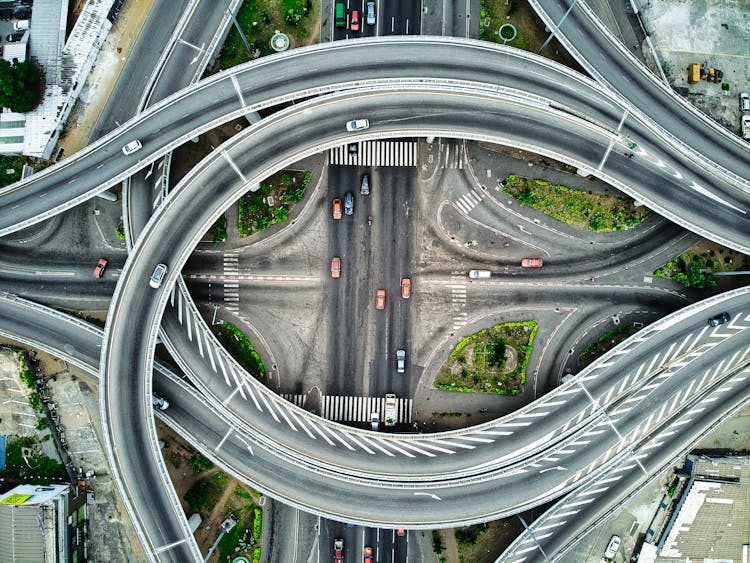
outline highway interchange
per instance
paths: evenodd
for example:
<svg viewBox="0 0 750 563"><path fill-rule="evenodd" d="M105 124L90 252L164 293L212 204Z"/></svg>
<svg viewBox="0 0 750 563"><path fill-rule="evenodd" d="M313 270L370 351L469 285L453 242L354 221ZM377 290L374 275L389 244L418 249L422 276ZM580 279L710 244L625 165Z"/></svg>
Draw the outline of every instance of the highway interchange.
<svg viewBox="0 0 750 563"><path fill-rule="evenodd" d="M671 151L649 144L649 129L637 118L632 125L644 153L636 162L648 171L635 170L621 154L609 150L623 112L592 84L585 84L590 95L596 95L600 106L586 102L587 118L549 110L552 83L565 84L571 77L560 78L565 71L538 66L555 76L525 99L466 81L460 85L460 96L453 87L447 90L436 79L429 89L423 82L409 84L399 79L399 89L380 90L374 81L358 92L330 96L302 104L272 117L224 146L183 182L160 208L136 244L133 256L126 265L114 298L104 342L104 369L109 382L103 387L103 415L109 418L118 463L129 484L158 482L159 459L136 468L127 466L146 441L156 442L148 414L151 357L160 311L169 302L181 301L181 293L171 292L171 286L203 231L241 190L263 178L271 171L306 155L347 141L342 125L349 116L358 117L364 103L373 126L369 137L440 135L499 140L517 146L532 147L547 155L562 156L555 141L575 139L576 152L569 140L563 160L594 170L615 185L632 190L644 174L660 179L662 185L674 184L670 196L680 193L679 180L692 175L711 187L727 188L726 174L720 178ZM688 376L693 382L683 396L669 393L669 385L659 386L659 393L676 397L659 424L668 424L670 416L706 397L729 378L745 378L747 361L747 338L742 320L724 330L709 332L704 325L711 303L679 323L666 323L674 332L662 336L675 342L666 357L647 356L650 350L628 354L629 376L618 392L603 374L578 379L587 381L586 394L602 399L587 406L582 386L567 387L581 402L562 400L563 407L581 415L574 426L554 426L554 419L574 420L576 416L548 415L545 405L559 395L549 394L531 410L519 411L513 417L471 430L464 436L377 437L318 420L277 400L274 395L252 386L250 378L244 377L240 386L216 387L214 375L198 385L214 407L208 409L185 408L184 416L196 418L182 425L183 429L239 475L241 468L269 463L269 469L244 478L298 506L351 521L386 525L402 524L412 528L480 521L537 504L568 489L548 482L560 483L559 470L541 473L519 499L507 494L515 479L527 482L522 463L539 463L539 459L518 459L503 451L497 436L507 434L515 423L525 424L524 417L545 416L552 426L539 426L522 437L529 441L528 453L549 456L545 450L575 428L579 433L568 437L574 441L602 419L599 405L617 409L612 401L626 391L638 398L640 377L655 377L654 366L663 366L678 358L677 342L683 342L678 352L696 349ZM67 176L80 194L90 193L123 177L157 157L178 142L208 127L173 118L178 126L167 131L141 116L76 161L80 169ZM131 501L131 514L141 520L141 531L148 530L151 550L161 560L186 560L196 552L186 534L179 504L166 486L164 497L153 500L153 514L144 513L143 504ZM598 468L594 461L608 462L612 454L650 435L656 422L636 411L619 432L633 437L616 445L618 430L597 449L581 452L565 465L571 485ZM720 224L718 237L746 249L741 235L747 230L741 191L729 189L718 199L708 198L706 207L718 216L733 218ZM183 368L190 368L196 375L216 373L215 356L203 357L180 333L173 317L162 325L175 347L182 346ZM144 299L144 280L159 260L171 265L170 277L163 290ZM347 483L358 495L373 495L372 501L348 510L328 504ZM116 155L126 137L133 136L146 140L140 164ZM505 505L488 496L479 482L502 476ZM311 486L300 491L298 473L289 469L304 462L317 470L305 474ZM409 513L400 499L404 484L430 493L416 501L410 488ZM441 522L424 518L439 487ZM656 193L643 193L644 201L660 200L665 214L674 212L671 199ZM139 413L124 436L116 415L128 412ZM724 307L736 313L747 310L747 299L742 293ZM171 388L159 389L177 405L189 405L189 399ZM209 118L225 119L239 111L229 102ZM580 112L584 101L559 87L567 108L575 101ZM112 384L110 378L139 373L126 384ZM683 369L666 383L682 386ZM694 206L695 194L684 197L683 208ZM394 523L391 516L396 509L403 514L402 522ZM312 57L335 49L311 49ZM504 55L502 66L507 68L515 59ZM211 177L212 193L200 189L209 182L204 178ZM665 401L655 392L648 399L656 403ZM373 478L380 484L374 491L366 482ZM178 418L181 408L176 406L167 413ZM388 458L399 456L398 472ZM441 43L433 41L428 50L438 51ZM530 63L519 56L515 63L522 67ZM315 454L304 442L315 439ZM194 432L198 424L213 431ZM450 41L444 48L454 50L459 45ZM478 495L475 503L465 501L470 494ZM740 147L727 140L728 148L737 151ZM366 453L375 447L386 455ZM272 417L258 418L258 412L271 413ZM607 155L606 165L599 167L602 155ZM648 344L657 348L660 343L656 338ZM622 372L625 366L618 363L613 369ZM289 460L286 452L295 452L295 460ZM230 419L232 431L222 430ZM642 419L650 420L645 427L638 427ZM118 355L107 354L108 349L118 349ZM440 466L430 461L439 454ZM131 490L134 500L143 492ZM486 114L494 115L491 123L486 123ZM356 42L343 51L358 49ZM245 427L247 419L258 426ZM10 219L5 233L14 228ZM514 441L513 450L524 450ZM39 178L53 178L57 171ZM106 165L107 174L96 172ZM691 224L689 213L682 223ZM382 222L393 220L383 213ZM175 518L164 520L171 510ZM152 472L135 478L139 471ZM537 101L543 91L545 103ZM327 210L326 199L319 205Z"/></svg>

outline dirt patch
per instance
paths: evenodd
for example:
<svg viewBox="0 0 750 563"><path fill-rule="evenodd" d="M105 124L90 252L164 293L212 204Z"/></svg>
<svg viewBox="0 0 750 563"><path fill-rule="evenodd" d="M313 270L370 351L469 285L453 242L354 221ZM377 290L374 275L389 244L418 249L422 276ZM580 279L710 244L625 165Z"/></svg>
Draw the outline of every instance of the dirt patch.
<svg viewBox="0 0 750 563"><path fill-rule="evenodd" d="M68 119L55 151L63 147L65 156L69 156L87 145L89 133L99 116L111 93L134 43L152 6L154 0L128 0L124 5L106 39L88 76L85 84ZM77 19L82 2L78 1L73 3L71 11Z"/></svg>
<svg viewBox="0 0 750 563"><path fill-rule="evenodd" d="M164 444L162 452L168 472L185 514L189 517L193 512L185 498L188 491L194 491L204 483L213 488L207 499L205 508L199 511L202 521L194 535L202 553L207 553L221 532L221 523L232 513L239 520L236 528L226 535L209 561L224 561L227 553L248 555L252 560L252 550L244 540L250 536L255 508L260 505L262 495L223 473L218 467L205 468L200 464L191 463L191 459L198 453L175 432L157 420L157 434ZM248 550L242 549L235 553L234 547L239 542L248 546ZM260 536L252 547L260 547ZM221 488L216 495L217 487Z"/></svg>

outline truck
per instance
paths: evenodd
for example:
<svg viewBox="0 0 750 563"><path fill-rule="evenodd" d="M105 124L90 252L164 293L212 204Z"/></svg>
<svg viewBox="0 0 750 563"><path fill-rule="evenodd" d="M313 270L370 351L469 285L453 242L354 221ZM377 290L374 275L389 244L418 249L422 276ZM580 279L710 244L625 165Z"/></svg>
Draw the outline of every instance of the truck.
<svg viewBox="0 0 750 563"><path fill-rule="evenodd" d="M395 394L385 394L385 420L384 422L386 426L393 426L396 424L397 414L397 400Z"/></svg>
<svg viewBox="0 0 750 563"><path fill-rule="evenodd" d="M688 68L688 83L693 84L699 82L701 79L701 67L699 63L695 62L690 64Z"/></svg>

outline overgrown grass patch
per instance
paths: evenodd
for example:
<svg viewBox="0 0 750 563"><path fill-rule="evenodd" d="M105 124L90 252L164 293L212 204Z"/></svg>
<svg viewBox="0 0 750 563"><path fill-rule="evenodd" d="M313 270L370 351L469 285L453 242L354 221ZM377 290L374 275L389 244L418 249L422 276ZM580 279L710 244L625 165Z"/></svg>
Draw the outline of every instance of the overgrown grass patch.
<svg viewBox="0 0 750 563"><path fill-rule="evenodd" d="M4 470L0 471L0 478L10 481L17 480L24 483L35 485L45 485L67 481L67 474L62 464L56 460L43 455L40 442L34 437L9 437L6 446L6 465Z"/></svg>
<svg viewBox="0 0 750 563"><path fill-rule="evenodd" d="M695 287L699 289L706 289L716 286L716 278L709 272L729 272L743 270L750 270L750 256L738 252L707 241L702 241L692 247L682 254L658 268L653 272L656 276L668 278L683 284L687 287Z"/></svg>
<svg viewBox="0 0 750 563"><path fill-rule="evenodd" d="M631 199L626 197L597 194L544 181L510 175L504 179L503 191L518 200L521 204L538 210L553 218L576 227L596 231L618 231L637 225L650 213L646 207L636 207Z"/></svg>
<svg viewBox="0 0 750 563"><path fill-rule="evenodd" d="M515 395L520 393L526 378L526 369L534 337L538 328L536 321L523 321L506 323L492 326L462 339L451 353L448 360L439 370L434 383L435 387L448 390L467 392L480 392Z"/></svg>
<svg viewBox="0 0 750 563"><path fill-rule="evenodd" d="M631 324L622 324L612 330L608 331L602 335L593 343L583 350L577 360L578 367L584 368L602 356L607 352L640 330Z"/></svg>
<svg viewBox="0 0 750 563"><path fill-rule="evenodd" d="M259 232L276 223L286 220L289 212L295 203L299 202L304 196L304 192L311 177L311 172L306 172L283 170L273 175L260 184L260 189L255 192L250 192L242 196L238 203L238 231L240 237L247 237Z"/></svg>
<svg viewBox="0 0 750 563"><path fill-rule="evenodd" d="M261 382L265 382L266 374L264 365L260 357L247 337L243 334L239 328L227 321L220 325L216 325L216 329L220 340L230 352L244 368Z"/></svg>
<svg viewBox="0 0 750 563"><path fill-rule="evenodd" d="M236 18L250 46L249 53L236 28L233 26L222 48L218 62L218 68L226 69L259 57L274 53L269 42L277 30L289 36L291 47L309 44L316 35L318 23L316 17L321 3L310 0L275 0L259 2L258 0L245 0L236 14Z"/></svg>

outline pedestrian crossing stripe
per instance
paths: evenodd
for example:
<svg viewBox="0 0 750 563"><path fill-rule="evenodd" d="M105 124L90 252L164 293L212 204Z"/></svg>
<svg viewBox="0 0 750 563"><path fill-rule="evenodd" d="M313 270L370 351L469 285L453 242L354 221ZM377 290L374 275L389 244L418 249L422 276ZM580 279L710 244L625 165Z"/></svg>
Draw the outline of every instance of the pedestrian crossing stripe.
<svg viewBox="0 0 750 563"><path fill-rule="evenodd" d="M362 141L353 143L357 145L357 154L349 153L348 144L330 149L330 163L334 165L369 166L384 166L417 167L417 141Z"/></svg>
<svg viewBox="0 0 750 563"><path fill-rule="evenodd" d="M325 419L342 422L369 422L371 413L377 412L382 422L385 417L385 397L333 396L324 396L322 398L322 409L321 416ZM397 410L396 423L411 423L413 399L397 398ZM281 397L299 407L304 408L307 399L307 395L293 394L282 394Z"/></svg>

